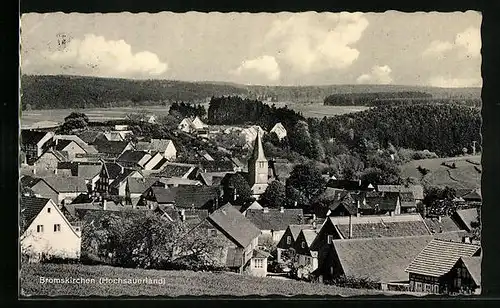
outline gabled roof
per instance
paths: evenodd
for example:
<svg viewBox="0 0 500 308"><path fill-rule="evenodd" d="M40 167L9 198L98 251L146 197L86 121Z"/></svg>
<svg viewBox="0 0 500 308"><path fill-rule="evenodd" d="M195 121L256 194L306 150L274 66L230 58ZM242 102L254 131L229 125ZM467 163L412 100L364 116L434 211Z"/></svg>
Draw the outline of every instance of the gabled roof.
<svg viewBox="0 0 500 308"><path fill-rule="evenodd" d="M217 227L236 244L242 248L246 247L256 238L260 235L260 230L249 220L244 216L230 204L226 204L215 211L207 217L207 220Z"/></svg>
<svg viewBox="0 0 500 308"><path fill-rule="evenodd" d="M457 210L456 212L455 219L458 219L458 223L465 227L467 231L471 231L473 229L472 224L472 223L477 221L478 219L478 209L476 208L468 208L470 209Z"/></svg>
<svg viewBox="0 0 500 308"><path fill-rule="evenodd" d="M176 192L175 189L164 188L162 187L153 186L149 189L151 189L155 197L157 202L160 204L170 203L174 203L175 201L175 196Z"/></svg>
<svg viewBox="0 0 500 308"><path fill-rule="evenodd" d="M87 153L97 153L97 151L94 147L89 145L84 141L82 139L75 135L56 135L55 134L54 139L63 140L70 140L75 142Z"/></svg>
<svg viewBox="0 0 500 308"><path fill-rule="evenodd" d="M458 225L448 216L445 216L441 217L441 221L440 222L438 218L425 218L424 221L431 231L431 233L452 232L456 231L460 231L460 229Z"/></svg>
<svg viewBox="0 0 500 308"><path fill-rule="evenodd" d="M36 162L37 162L47 155L53 155L59 162L63 162L68 160L68 157L65 152L58 151L58 150L49 149L43 153L37 160Z"/></svg>
<svg viewBox="0 0 500 308"><path fill-rule="evenodd" d="M198 166L205 172L209 173L213 173L228 172L226 173L234 172L235 167L231 160L215 160L211 161L207 160L200 160L198 161L190 161L189 163L193 165Z"/></svg>
<svg viewBox="0 0 500 308"><path fill-rule="evenodd" d="M289 228L293 238L293 240L296 240L298 236L303 229L310 229L314 226L310 224L291 224L287 227Z"/></svg>
<svg viewBox="0 0 500 308"><path fill-rule="evenodd" d="M461 196L461 198L465 200L466 201L480 201L482 200L481 191L480 189L474 189L468 193Z"/></svg>
<svg viewBox="0 0 500 308"><path fill-rule="evenodd" d="M171 177L185 177L191 173L196 167L197 166L192 164L172 163L167 163L161 172L158 173L158 176Z"/></svg>
<svg viewBox="0 0 500 308"><path fill-rule="evenodd" d="M449 272L461 257L471 257L480 252L481 247L478 245L433 239L414 259L406 268L406 272L435 277L440 277Z"/></svg>
<svg viewBox="0 0 500 308"><path fill-rule="evenodd" d="M56 191L60 193L71 192L85 192L88 190L84 179L80 177L72 176L59 177L57 176L51 176L49 177L43 177L43 180Z"/></svg>
<svg viewBox="0 0 500 308"><path fill-rule="evenodd" d="M418 200L422 200L424 197L424 193L423 186L421 185L411 185L407 186L403 185L377 185L377 191L382 192L413 192L414 198Z"/></svg>
<svg viewBox="0 0 500 308"><path fill-rule="evenodd" d="M181 208L201 208L207 204L207 203L216 199L220 196L220 188L215 186L201 186L184 185L175 188L175 203L176 207Z"/></svg>
<svg viewBox="0 0 500 308"><path fill-rule="evenodd" d="M152 158L150 154L144 151L131 150L127 150L121 154L116 160L118 162L125 162L138 164L140 164L138 163L146 157Z"/></svg>
<svg viewBox="0 0 500 308"><path fill-rule="evenodd" d="M248 209L246 212L246 217L257 227L261 230L286 230L287 227L292 224L301 224L304 220L303 213L303 209L283 209L283 213L278 209Z"/></svg>
<svg viewBox="0 0 500 308"><path fill-rule="evenodd" d="M117 175L115 179L111 182L110 187L117 187L122 183L126 181L128 177L129 177L136 171L134 170L125 168L121 173Z"/></svg>
<svg viewBox="0 0 500 308"><path fill-rule="evenodd" d="M364 238L387 237L417 236L430 235L430 231L419 214L406 214L402 215L391 216L383 215L370 215L358 217L329 217L330 221L335 225L343 238L349 238L349 220L352 224L352 238Z"/></svg>
<svg viewBox="0 0 500 308"><path fill-rule="evenodd" d="M319 230L315 229L302 229L299 233L299 234L302 233L308 247L310 247L316 238L319 232Z"/></svg>
<svg viewBox="0 0 500 308"><path fill-rule="evenodd" d="M200 186L202 185L201 182L200 182L196 180L192 180L184 178L176 177L172 177L168 178L162 177L163 178L159 178L159 181L164 184L167 185L173 185L184 186L188 185L195 186Z"/></svg>
<svg viewBox="0 0 500 308"><path fill-rule="evenodd" d="M20 201L21 217L25 219L24 229L26 229L32 222L35 218L50 200L49 198L30 197L26 196L21 196Z"/></svg>
<svg viewBox="0 0 500 308"><path fill-rule="evenodd" d="M94 143L95 146L98 152L107 154L118 155L122 153L126 148L129 144L129 142L125 141L112 141L97 139Z"/></svg>
<svg viewBox="0 0 500 308"><path fill-rule="evenodd" d="M409 280L409 275L404 270L412 259L432 240L432 236L412 236L409 237L375 238L343 240L334 240L333 245L345 275L360 278L367 278L374 281L385 282L404 282Z"/></svg>
<svg viewBox="0 0 500 308"><path fill-rule="evenodd" d="M230 172L202 172L198 175L204 183L208 186L215 186L220 185L223 178L229 173L235 173L232 171Z"/></svg>
<svg viewBox="0 0 500 308"><path fill-rule="evenodd" d="M461 259L465 266L468 270L476 285L481 286L481 266L482 258L483 257L480 256L476 257L461 257Z"/></svg>
<svg viewBox="0 0 500 308"><path fill-rule="evenodd" d="M88 144L92 144L97 140L101 138L101 139L105 139L106 138L103 132L99 131L96 131L86 130L77 135L78 137L79 138Z"/></svg>
<svg viewBox="0 0 500 308"><path fill-rule="evenodd" d="M172 140L164 139L151 139L151 143L150 141L151 146L151 150L152 150L164 153L168 146L173 145L173 144Z"/></svg>
<svg viewBox="0 0 500 308"><path fill-rule="evenodd" d="M102 168L102 164L78 164L77 168L77 176L85 179L89 179L93 178L100 173L100 172Z"/></svg>
<svg viewBox="0 0 500 308"><path fill-rule="evenodd" d="M24 144L30 144L35 145L39 143L47 134L50 134L47 132L43 132L32 130L27 130L23 129L22 131L21 129L21 142Z"/></svg>
<svg viewBox="0 0 500 308"><path fill-rule="evenodd" d="M137 178L131 177L127 177L129 192L135 194L141 194L143 193L154 184L159 180L159 179L155 177Z"/></svg>
<svg viewBox="0 0 500 308"><path fill-rule="evenodd" d="M120 175L125 168L123 168L120 164L113 162L105 162L102 166L105 170L108 175L109 179L114 179Z"/></svg>
<svg viewBox="0 0 500 308"><path fill-rule="evenodd" d="M377 208L383 210L392 211L396 209L399 195L399 193L395 192L369 192L366 196L366 203L372 208Z"/></svg>
<svg viewBox="0 0 500 308"><path fill-rule="evenodd" d="M37 183L43 179L35 177L34 177L27 175L23 176L22 176L20 180L21 186L31 188L37 184Z"/></svg>
<svg viewBox="0 0 500 308"><path fill-rule="evenodd" d="M267 252L260 249L254 249L253 252L252 257L255 258L268 258L272 255L271 254Z"/></svg>

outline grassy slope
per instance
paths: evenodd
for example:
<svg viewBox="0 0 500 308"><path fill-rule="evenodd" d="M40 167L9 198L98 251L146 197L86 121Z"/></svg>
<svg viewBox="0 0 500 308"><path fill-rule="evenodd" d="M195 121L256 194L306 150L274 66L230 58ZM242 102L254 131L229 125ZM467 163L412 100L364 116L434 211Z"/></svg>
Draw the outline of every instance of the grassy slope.
<svg viewBox="0 0 500 308"><path fill-rule="evenodd" d="M449 186L455 188L473 188L480 187L481 179L481 174L474 167L482 168L479 166L466 161L468 159L477 163L481 163L481 157L477 155L475 156L469 156L450 158L442 158L432 159L416 160L406 163L401 168L403 178L404 177L410 177L421 178L421 175L417 168L419 166L429 169L431 171L424 177L424 181L437 186ZM440 164L443 162L451 163L454 162L457 168L455 170Z"/></svg>
<svg viewBox="0 0 500 308"><path fill-rule="evenodd" d="M380 295L382 291L350 289L318 284L295 281L286 281L269 278L260 278L228 273L217 273L182 271L166 271L118 268L106 266L100 266L41 264L25 264L21 271L20 287L23 295L56 296L70 295L77 296L119 296L123 295L132 296L178 296L189 295L193 296L212 295L231 295L235 296L258 295L276 295L289 296L301 294L306 295L339 295L344 296L367 295ZM135 285L99 284L99 277L114 278L165 278L165 285L155 285L139 284ZM71 277L76 278L92 278L96 279L96 284L40 284L40 277L61 278ZM400 295L401 293L387 291L386 295Z"/></svg>

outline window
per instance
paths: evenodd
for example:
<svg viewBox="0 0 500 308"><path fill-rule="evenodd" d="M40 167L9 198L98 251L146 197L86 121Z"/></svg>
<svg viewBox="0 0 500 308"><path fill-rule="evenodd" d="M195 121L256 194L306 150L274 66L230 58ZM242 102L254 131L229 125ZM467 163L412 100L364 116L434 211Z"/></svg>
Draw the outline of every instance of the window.
<svg viewBox="0 0 500 308"><path fill-rule="evenodd" d="M216 237L217 235L217 230L215 229L210 229L209 231L209 235L212 237Z"/></svg>
<svg viewBox="0 0 500 308"><path fill-rule="evenodd" d="M416 287L416 292L421 292L422 290L422 284L421 282L417 282L415 283Z"/></svg>
<svg viewBox="0 0 500 308"><path fill-rule="evenodd" d="M61 231L61 227L60 224L54 224L54 232L60 232Z"/></svg>
<svg viewBox="0 0 500 308"><path fill-rule="evenodd" d="M301 243L301 247L304 248L306 247L306 243L304 241Z"/></svg>
<svg viewBox="0 0 500 308"><path fill-rule="evenodd" d="M255 268L263 268L263 259L254 259L254 264Z"/></svg>
<svg viewBox="0 0 500 308"><path fill-rule="evenodd" d="M287 236L286 242L289 246L291 244L292 240L291 236Z"/></svg>
<svg viewBox="0 0 500 308"><path fill-rule="evenodd" d="M51 207L47 208L47 212L50 213L51 213L51 208L49 208Z"/></svg>
<svg viewBox="0 0 500 308"><path fill-rule="evenodd" d="M38 233L43 232L43 225L37 225L37 232L40 232Z"/></svg>
<svg viewBox="0 0 500 308"><path fill-rule="evenodd" d="M311 258L309 257L305 257L305 265L310 265L311 263Z"/></svg>
<svg viewBox="0 0 500 308"><path fill-rule="evenodd" d="M327 235L327 242L328 244L332 244L333 242L333 235Z"/></svg>

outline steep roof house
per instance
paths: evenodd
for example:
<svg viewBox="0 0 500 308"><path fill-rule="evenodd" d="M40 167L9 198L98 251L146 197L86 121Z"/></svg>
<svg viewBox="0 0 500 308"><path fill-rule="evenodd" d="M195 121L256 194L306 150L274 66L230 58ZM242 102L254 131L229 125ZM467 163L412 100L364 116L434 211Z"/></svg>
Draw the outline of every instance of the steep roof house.
<svg viewBox="0 0 500 308"><path fill-rule="evenodd" d="M61 204L63 201L68 203L82 193L87 193L87 187L84 180L82 178L71 176L60 177L54 176L39 178L28 176L21 177L21 185L29 188L36 194L43 197L50 198L55 204Z"/></svg>
<svg viewBox="0 0 500 308"><path fill-rule="evenodd" d="M146 207L152 209L159 205L163 205L172 207L175 205L176 189L160 187L158 186L152 186L146 190L141 197L141 200L138 205Z"/></svg>
<svg viewBox="0 0 500 308"><path fill-rule="evenodd" d="M130 200L130 202L133 206L137 205L140 198L149 188L153 186L157 183L159 179L155 177L145 177L141 178L127 177L126 195L126 199Z"/></svg>
<svg viewBox="0 0 500 308"><path fill-rule="evenodd" d="M151 139L150 143L141 141L135 145L136 150L140 150L147 151L151 153L154 152L158 152L166 159L173 162L176 158L177 151L175 146L172 140L162 139Z"/></svg>
<svg viewBox="0 0 500 308"><path fill-rule="evenodd" d="M270 133L275 133L277 136L279 140L280 140L284 139L287 135L287 132L284 126L280 123L276 123L270 131Z"/></svg>
<svg viewBox="0 0 500 308"><path fill-rule="evenodd" d="M403 286L407 286L409 281L409 277L405 270L408 263L432 240L432 236L408 236L406 237L393 237L371 238L347 239L334 240L322 249L322 255L317 270L314 274L321 277L324 280L334 279L342 276L360 279L367 279L379 284L379 287L383 290L389 290Z"/></svg>
<svg viewBox="0 0 500 308"><path fill-rule="evenodd" d="M109 194L115 196L126 197L127 181L128 178L143 178L143 176L139 171L131 169L127 169L125 168L109 185Z"/></svg>
<svg viewBox="0 0 500 308"><path fill-rule="evenodd" d="M157 175L157 176L166 177L176 177L187 178L191 179L192 178L196 178L198 173L198 169L197 165L180 163L174 163L168 162L164 167Z"/></svg>
<svg viewBox="0 0 500 308"><path fill-rule="evenodd" d="M303 209L284 209L283 207L279 209L271 209L267 208L259 209L247 209L245 212L245 216L256 226L261 230L261 234L259 237L259 245L271 239L274 244L278 243L287 228L291 224L300 224L304 222Z"/></svg>
<svg viewBox="0 0 500 308"><path fill-rule="evenodd" d="M279 241L277 245L277 256L278 254L277 261L282 263L282 255L283 251L285 251L295 247L295 243L301 230L306 229L318 229L318 227L311 224L289 224Z"/></svg>
<svg viewBox="0 0 500 308"><path fill-rule="evenodd" d="M481 246L473 244L434 239L423 248L409 264L405 271L409 273L410 287L410 291L432 293L463 293L474 292L478 285L471 276L471 273L463 270L467 266L456 266L458 261L462 258L481 257Z"/></svg>
<svg viewBox="0 0 500 308"><path fill-rule="evenodd" d="M93 144L96 148L98 152L106 155L109 157L118 157L126 151L132 149L132 146L130 142L124 141L116 141L102 140L98 139Z"/></svg>
<svg viewBox="0 0 500 308"><path fill-rule="evenodd" d="M89 145L93 145L97 140L107 140L107 139L104 133L100 131L85 130L76 136L79 138Z"/></svg>
<svg viewBox="0 0 500 308"><path fill-rule="evenodd" d="M20 203L21 219L22 223L21 236L21 251L32 260L39 260L46 257L50 258L54 257L66 259L77 259L80 257L81 237L81 230L69 222L55 203L51 199L45 198L31 197L21 196Z"/></svg>
<svg viewBox="0 0 500 308"><path fill-rule="evenodd" d="M122 165L128 167L138 167L143 168L144 166L152 157L149 153L145 151L131 150L127 150L121 154L116 160L116 162L120 163Z"/></svg>
<svg viewBox="0 0 500 308"><path fill-rule="evenodd" d="M298 277L300 278L306 276L310 273L317 269L318 265L318 251L312 249L312 246L317 237L319 233L317 226L313 226L309 229L301 229L294 243L293 247L295 251L296 255L296 262L299 267L309 267L305 269L298 272Z"/></svg>
<svg viewBox="0 0 500 308"><path fill-rule="evenodd" d="M54 144L53 149L62 153L64 153L68 156L69 160L73 160L75 159L77 154L86 154L87 152L84 147L83 148L80 144L73 140L55 138L54 140Z"/></svg>
<svg viewBox="0 0 500 308"><path fill-rule="evenodd" d="M56 174L57 172L59 162L65 162L69 161L69 157L66 153L51 149L48 149L33 162L33 171L35 175L41 175Z"/></svg>
<svg viewBox="0 0 500 308"><path fill-rule="evenodd" d="M22 129L20 138L21 144L21 150L25 153L27 162L30 165L48 149L52 141L54 134L53 132L44 132L32 130L28 130Z"/></svg>
<svg viewBox="0 0 500 308"><path fill-rule="evenodd" d="M210 212L214 211L220 204L219 204L221 197L222 192L220 187L212 186L180 186L175 188L175 205L177 208L192 209L206 209Z"/></svg>
<svg viewBox="0 0 500 308"><path fill-rule="evenodd" d="M196 129L191 119L189 118L184 118L180 123L178 126L178 129L182 131L187 133L191 133L195 131Z"/></svg>
<svg viewBox="0 0 500 308"><path fill-rule="evenodd" d="M221 183L225 176L229 173L235 173L233 172L200 172L198 175L197 180L199 180L203 185L210 186L216 186L221 185Z"/></svg>
<svg viewBox="0 0 500 308"><path fill-rule="evenodd" d="M379 192L398 192L396 193L412 192L413 194L414 199L418 202L423 201L424 197L424 193L423 186L421 185L407 185L409 186L401 185L377 185L376 190Z"/></svg>
<svg viewBox="0 0 500 308"><path fill-rule="evenodd" d="M261 254L257 248L260 231L257 227L230 204L226 204L215 211L211 214L200 224L190 231L193 232L207 232L207 236L211 237L219 244L221 253L215 257L219 258L219 262L232 270L241 273L247 273L251 275L266 277L267 273L267 254Z"/></svg>
<svg viewBox="0 0 500 308"><path fill-rule="evenodd" d="M124 184L127 177L143 177L141 173L134 169L126 168L120 164L113 162L103 162L99 178L96 184L96 191L102 194L117 194L123 196L125 195L125 188Z"/></svg>

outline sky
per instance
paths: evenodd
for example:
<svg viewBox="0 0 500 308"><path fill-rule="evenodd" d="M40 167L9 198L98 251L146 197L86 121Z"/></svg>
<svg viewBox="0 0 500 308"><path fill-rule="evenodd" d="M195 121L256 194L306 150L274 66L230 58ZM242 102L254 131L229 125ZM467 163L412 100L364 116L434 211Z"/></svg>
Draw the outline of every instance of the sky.
<svg viewBox="0 0 500 308"><path fill-rule="evenodd" d="M241 13L131 13L89 14L71 13L23 14L21 18L21 73L35 75L77 75L120 78L231 82L243 84L278 85L386 84L449 87L481 87L481 16L479 12L433 13L405 13L389 11L384 13Z"/></svg>

